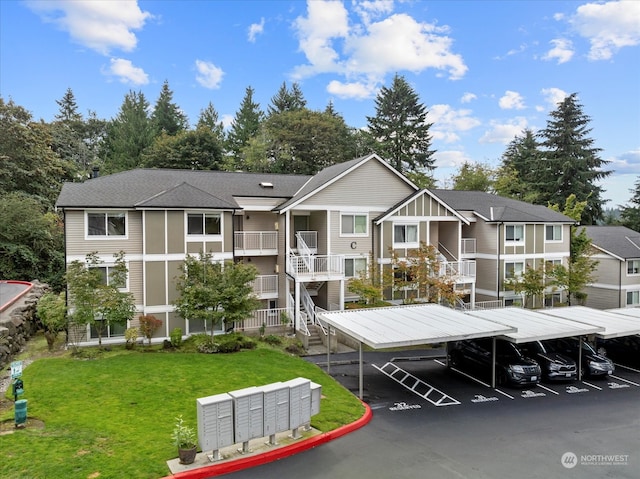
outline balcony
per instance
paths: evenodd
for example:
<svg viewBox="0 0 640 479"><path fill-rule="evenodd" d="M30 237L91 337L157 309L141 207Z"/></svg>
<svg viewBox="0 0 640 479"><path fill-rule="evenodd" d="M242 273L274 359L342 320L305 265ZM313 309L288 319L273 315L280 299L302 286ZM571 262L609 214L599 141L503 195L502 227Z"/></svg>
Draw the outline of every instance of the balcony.
<svg viewBox="0 0 640 479"><path fill-rule="evenodd" d="M299 254L304 255L317 253L317 231L297 231L295 235L295 248Z"/></svg>
<svg viewBox="0 0 640 479"><path fill-rule="evenodd" d="M476 238L461 238L461 258L470 258L475 257L476 251Z"/></svg>
<svg viewBox="0 0 640 479"><path fill-rule="evenodd" d="M456 279L456 281L460 281L464 282L476 277L476 261L462 260L463 261L451 262L444 261L440 263L439 277L448 277Z"/></svg>
<svg viewBox="0 0 640 479"><path fill-rule="evenodd" d="M278 299L278 275L258 275L252 284L253 290L256 295L259 299Z"/></svg>
<svg viewBox="0 0 640 479"><path fill-rule="evenodd" d="M278 231L243 231L234 233L234 254L238 256L269 256L278 254Z"/></svg>
<svg viewBox="0 0 640 479"><path fill-rule="evenodd" d="M305 256L290 255L288 259L287 268L287 272L297 280L304 281L324 281L340 279L344 279L344 255L303 255Z"/></svg>

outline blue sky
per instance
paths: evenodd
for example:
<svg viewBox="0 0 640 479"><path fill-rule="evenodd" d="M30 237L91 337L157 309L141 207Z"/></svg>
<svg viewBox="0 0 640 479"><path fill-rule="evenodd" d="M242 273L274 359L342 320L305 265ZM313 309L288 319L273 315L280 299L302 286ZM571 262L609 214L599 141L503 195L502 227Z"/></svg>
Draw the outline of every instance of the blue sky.
<svg viewBox="0 0 640 479"><path fill-rule="evenodd" d="M404 76L430 111L437 169L434 173L441 187L450 186L450 177L465 160L495 166L508 143L525 128L544 129L550 112L565 95L577 92L585 113L591 117L591 135L613 174L603 183L607 208L627 203L640 172L640 1L632 0L603 2L567 1L443 1L383 0L328 2L319 0L155 1L30 1L0 0L0 95L28 109L36 119L52 120L68 87L73 91L82 114L93 111L102 119L115 117L127 91L141 91L153 105L164 81L168 81L176 102L194 123L210 101L227 124L232 120L249 85L255 90L255 99L264 111L283 82L298 82L310 108L323 110L330 101L351 127L364 127L375 112L374 98L382 85L389 86L395 72Z"/></svg>

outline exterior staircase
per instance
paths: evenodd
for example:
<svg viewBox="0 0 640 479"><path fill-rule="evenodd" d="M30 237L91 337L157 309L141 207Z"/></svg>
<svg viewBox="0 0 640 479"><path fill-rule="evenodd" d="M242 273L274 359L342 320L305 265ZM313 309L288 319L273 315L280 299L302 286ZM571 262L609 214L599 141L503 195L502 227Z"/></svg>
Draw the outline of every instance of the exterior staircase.
<svg viewBox="0 0 640 479"><path fill-rule="evenodd" d="M307 319L307 327L310 334L308 338L308 346L311 347L320 346L324 346L321 335L318 331L316 327L311 321L310 319Z"/></svg>

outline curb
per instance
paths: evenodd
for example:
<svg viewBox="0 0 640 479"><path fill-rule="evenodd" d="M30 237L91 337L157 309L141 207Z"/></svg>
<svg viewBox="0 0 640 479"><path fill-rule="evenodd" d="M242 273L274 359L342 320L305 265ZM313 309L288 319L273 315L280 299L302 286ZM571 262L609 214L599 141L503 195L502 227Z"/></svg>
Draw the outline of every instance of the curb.
<svg viewBox="0 0 640 479"><path fill-rule="evenodd" d="M230 473L264 464L285 458L294 454L300 453L318 446L343 436L356 430L368 424L372 418L372 411L368 404L362 402L365 408L365 413L360 419L339 428L281 448L251 457L243 458L221 464L216 464L188 471L181 472L167 476L161 479L204 479Z"/></svg>

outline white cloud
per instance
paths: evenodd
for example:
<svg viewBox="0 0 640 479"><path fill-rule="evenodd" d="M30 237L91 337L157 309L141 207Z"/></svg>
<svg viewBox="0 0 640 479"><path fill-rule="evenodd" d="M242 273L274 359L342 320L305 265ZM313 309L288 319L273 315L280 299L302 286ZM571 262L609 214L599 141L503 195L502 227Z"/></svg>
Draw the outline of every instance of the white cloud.
<svg viewBox="0 0 640 479"><path fill-rule="evenodd" d="M52 1L41 1L31 0L26 3L30 9L41 16L44 21L56 24L60 29L67 32L75 42L107 56L112 49L131 51L137 46L137 38L133 31L141 29L149 18L153 18L151 14L140 9L136 1L115 1L109 0L75 1L56 0Z"/></svg>
<svg viewBox="0 0 640 479"><path fill-rule="evenodd" d="M477 95L474 94L469 92L465 92L460 100L461 103L469 103L473 100L477 99Z"/></svg>
<svg viewBox="0 0 640 479"><path fill-rule="evenodd" d="M541 92L542 96L543 96L548 108L547 109L555 110L560 102L562 102L568 95L564 90L557 88L550 88L542 89ZM545 110L544 106L535 108L539 111L543 111Z"/></svg>
<svg viewBox="0 0 640 479"><path fill-rule="evenodd" d="M344 83L333 79L327 86L327 92L340 98L366 99L374 95L377 89L376 85L357 82Z"/></svg>
<svg viewBox="0 0 640 479"><path fill-rule="evenodd" d="M128 83L136 85L145 85L149 83L148 75L146 74L142 68L135 67L130 60L115 58L110 59L110 66L108 74L118 77L119 81L126 84Z"/></svg>
<svg viewBox="0 0 640 479"><path fill-rule="evenodd" d="M391 13L393 1L369 1L356 4L354 8L362 21L350 24L348 12L342 2L309 0L307 4L307 16L298 17L293 25L299 40L299 49L306 55L307 63L293 68L292 77L297 80L323 73L336 73L345 77L345 82L333 85L329 88L337 88L341 85L363 85L380 84L388 73L404 71L420 72L430 68L447 73L450 79L459 79L465 75L467 68L461 56L452 52L452 40L447 34L449 28L420 22L405 14L393 14L379 20L371 20ZM357 95L361 95L362 89L354 89ZM371 95L377 89L370 89Z"/></svg>
<svg viewBox="0 0 640 479"><path fill-rule="evenodd" d="M480 120L470 115L473 111L466 109L455 110L450 105L442 104L436 104L431 107L427 116L427 121L433 124L430 131L434 140L438 140L447 143L453 143L460 140L459 133L475 128L481 124Z"/></svg>
<svg viewBox="0 0 640 479"><path fill-rule="evenodd" d="M640 1L616 1L604 3L588 3L578 7L575 14L569 19L570 23L579 34L590 41L591 46L588 56L589 60L609 60L620 48L640 45Z"/></svg>
<svg viewBox="0 0 640 479"><path fill-rule="evenodd" d="M225 129L227 129L231 127L233 123L235 118L235 114L225 114L221 116L221 122L222 122Z"/></svg>
<svg viewBox="0 0 640 479"><path fill-rule="evenodd" d="M266 19L262 18L261 19L260 23L257 23L251 24L248 30L248 41L254 43L257 35L262 34L264 30L265 20Z"/></svg>
<svg viewBox="0 0 640 479"><path fill-rule="evenodd" d="M200 60L196 60L195 63L198 74L196 76L196 81L202 86L209 89L218 89L224 75L223 70L210 62Z"/></svg>
<svg viewBox="0 0 640 479"><path fill-rule="evenodd" d="M490 122L491 129L485 132L485 134L480 138L479 142L484 144L487 143L498 143L507 144L517 136L522 134L522 132L527 126L527 119L523 117L517 117L504 123L495 120Z"/></svg>
<svg viewBox="0 0 640 479"><path fill-rule="evenodd" d="M613 170L617 174L631 174L640 175L640 149L639 149L626 152L616 157L609 158L607 159L611 162L603 168L606 170Z"/></svg>
<svg viewBox="0 0 640 479"><path fill-rule="evenodd" d="M551 61L556 60L559 65L560 64L568 62L573 57L574 53L573 45L571 41L567 39L558 38L560 39L554 39L549 42L554 46L541 58Z"/></svg>
<svg viewBox="0 0 640 479"><path fill-rule="evenodd" d="M464 151L454 150L446 150L442 151L438 150L434 155L435 159L435 166L444 168L459 167L466 162L473 162L470 158Z"/></svg>
<svg viewBox="0 0 640 479"><path fill-rule="evenodd" d="M524 99L518 92L507 90L504 95L499 100L499 107L502 109L515 109L520 110L525 108Z"/></svg>

